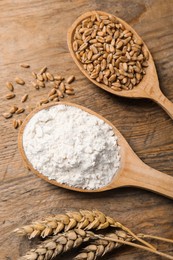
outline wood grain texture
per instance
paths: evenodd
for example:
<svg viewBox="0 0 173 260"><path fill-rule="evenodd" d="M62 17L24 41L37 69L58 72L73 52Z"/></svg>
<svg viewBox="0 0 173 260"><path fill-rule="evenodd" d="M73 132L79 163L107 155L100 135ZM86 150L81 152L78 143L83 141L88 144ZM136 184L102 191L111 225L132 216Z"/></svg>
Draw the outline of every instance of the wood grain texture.
<svg viewBox="0 0 173 260"><path fill-rule="evenodd" d="M0 67L0 114L6 111L11 104L16 104L24 93L29 93L27 104L35 105L37 101L44 97L48 90L34 91L30 84L30 69L23 69L19 67L20 63L25 62L29 63L33 71L38 70L46 64L51 71L68 75L74 74L78 80L74 83L76 87L76 97L70 97L66 100L88 107L111 121L124 136L137 155L149 166L173 176L173 122L158 105L148 100L131 100L115 96L95 86L84 77L74 63L67 48L66 37L67 30L77 17L86 11L95 10L101 10L114 14L128 22L144 40L149 48L154 59L158 74L161 90L173 102L172 70L173 66L173 0L134 0L130 1L124 0L76 0L72 1L54 0L47 1L43 0L1 0L0 5L0 26L1 44ZM91 209L96 208L114 217L136 232L150 233L154 235L161 235L165 237L173 237L173 201L150 192L132 188L124 188L96 194L83 194L58 188L40 179L25 169L17 147L17 131L12 128L12 120L6 120L1 116L0 130L1 134L0 151L0 178L1 182L0 193L0 260L11 260L16 259L35 244L22 237L12 234L12 230L35 219L51 214L61 213L67 210L77 210L81 208ZM113 260L140 259L154 260L159 258L148 253L126 247L104 258ZM4 83L9 80L14 81L15 76L19 76L25 79L27 83L25 86L15 86L16 98L7 102L3 97L8 93ZM164 252L173 253L172 247L163 243L161 247ZM72 259L72 255L68 254L60 259Z"/></svg>

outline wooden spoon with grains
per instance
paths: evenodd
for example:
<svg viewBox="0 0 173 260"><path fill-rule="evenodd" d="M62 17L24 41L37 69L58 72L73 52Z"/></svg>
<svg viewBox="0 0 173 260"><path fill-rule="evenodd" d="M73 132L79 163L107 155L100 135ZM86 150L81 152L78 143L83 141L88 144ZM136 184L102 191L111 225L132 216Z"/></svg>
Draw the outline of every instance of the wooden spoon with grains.
<svg viewBox="0 0 173 260"><path fill-rule="evenodd" d="M65 102L58 102L60 103L49 104L42 107L37 108L28 115L20 128L19 133L18 140L19 150L25 163L26 167L39 177L50 183L60 187L76 191L83 192L100 192L117 188L125 186L133 186L150 190L168 197L173 199L173 177L158 171L150 167L141 161L139 157L136 155L122 135L113 124L95 112L84 107L73 103ZM120 157L121 159L120 166L117 172L114 176L111 182L105 186L101 188L93 190L77 188L69 185L60 183L54 180L49 180L46 176L42 174L34 168L28 159L25 153L23 146L23 134L28 123L31 118L38 112L43 109L47 109L53 106L57 106L62 104L69 106L73 106L78 108L86 112L99 118L112 127L113 131L118 138L118 144L120 147Z"/></svg>
<svg viewBox="0 0 173 260"><path fill-rule="evenodd" d="M157 103L166 111L169 116L173 119L173 104L164 95L160 90L158 78L153 59L145 43L131 26L121 19L117 17L101 11L92 11L83 14L72 24L68 31L67 38L68 46L73 59L83 74L92 82L99 87L113 94L124 97L133 98L146 98L151 99Z"/></svg>

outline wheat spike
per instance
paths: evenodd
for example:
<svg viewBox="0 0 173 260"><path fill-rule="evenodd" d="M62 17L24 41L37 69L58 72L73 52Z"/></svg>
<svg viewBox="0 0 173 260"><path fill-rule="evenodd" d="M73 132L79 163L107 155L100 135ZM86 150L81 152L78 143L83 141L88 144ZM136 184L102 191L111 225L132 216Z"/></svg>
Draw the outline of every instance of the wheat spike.
<svg viewBox="0 0 173 260"><path fill-rule="evenodd" d="M92 232L85 231L80 229L74 229L61 234L59 234L48 239L44 241L35 249L33 249L27 252L25 256L21 257L20 260L47 260L55 258L58 255L68 251L79 246L84 242L88 241L93 235Z"/></svg>
<svg viewBox="0 0 173 260"><path fill-rule="evenodd" d="M95 230L93 229L100 230L109 227L119 228L125 231L131 235L136 240L137 240L143 244L153 249L155 249L152 245L145 241L141 238L137 237L133 232L112 218L97 210L90 211L88 210L81 210L78 212L68 212L65 214L60 214L53 216L48 217L43 220L39 220L36 222L31 223L31 225L24 226L20 228L15 230L18 234L27 235L30 239L36 237L36 236L40 236L44 238L51 235L57 235L58 233L70 230L74 228L77 228L87 230Z"/></svg>
<svg viewBox="0 0 173 260"><path fill-rule="evenodd" d="M116 249L123 245L122 244L117 242L114 242L106 240L105 240L100 239L96 240L92 243L84 248L82 253L78 254L75 258L77 260L94 260L105 255L105 254L110 252L115 249ZM114 233L107 234L107 237L114 238L121 240L128 241L132 241L133 239L132 237L128 235L125 231L120 231L117 231Z"/></svg>
<svg viewBox="0 0 173 260"><path fill-rule="evenodd" d="M95 210L96 211L81 210L78 212L68 212L65 214L60 214L53 216L48 217L42 220L39 220L28 225L22 227L15 230L18 234L24 235L28 235L29 238L33 238L36 236L40 236L44 238L48 236L53 234L55 235L61 232L66 231L67 231L76 227L77 228L88 230L95 229L102 229L106 228L110 226L116 226L116 222L114 219L104 215L102 212Z"/></svg>
<svg viewBox="0 0 173 260"><path fill-rule="evenodd" d="M98 238L94 244L89 244L91 245L85 248L83 253L79 254L75 259L86 260L95 260L97 257L102 256L106 253L111 251L115 248L120 247L120 244L128 245L136 248L151 252L155 254L163 257L167 259L171 259L173 260L173 256L166 254L155 249L150 248L143 245L138 244L134 242L133 243L134 239L132 236L130 239L130 237L122 239L122 237L117 237L119 236L115 233L113 233L105 235L95 234L94 233L91 235L91 239L96 239ZM106 248L101 247L101 245L106 245ZM100 242L101 239L104 242ZM99 248L97 242L99 242Z"/></svg>

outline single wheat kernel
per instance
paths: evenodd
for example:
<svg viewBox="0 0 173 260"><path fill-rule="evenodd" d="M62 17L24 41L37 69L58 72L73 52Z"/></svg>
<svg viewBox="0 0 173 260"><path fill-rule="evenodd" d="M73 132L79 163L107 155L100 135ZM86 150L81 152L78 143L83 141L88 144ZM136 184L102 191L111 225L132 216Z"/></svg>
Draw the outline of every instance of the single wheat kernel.
<svg viewBox="0 0 173 260"><path fill-rule="evenodd" d="M24 85L25 83L26 82L22 79L18 77L16 77L15 80L16 83L20 85Z"/></svg>
<svg viewBox="0 0 173 260"><path fill-rule="evenodd" d="M6 95L6 99L11 99L15 97L15 94L13 93L8 94Z"/></svg>
<svg viewBox="0 0 173 260"><path fill-rule="evenodd" d="M21 102L24 103L28 98L28 94L26 94L21 98Z"/></svg>
<svg viewBox="0 0 173 260"><path fill-rule="evenodd" d="M7 82L6 85L6 86L8 89L9 90L12 92L14 89L13 84L11 82Z"/></svg>
<svg viewBox="0 0 173 260"><path fill-rule="evenodd" d="M8 112L2 114L5 119L11 118L12 116L12 114L10 113L6 113Z"/></svg>

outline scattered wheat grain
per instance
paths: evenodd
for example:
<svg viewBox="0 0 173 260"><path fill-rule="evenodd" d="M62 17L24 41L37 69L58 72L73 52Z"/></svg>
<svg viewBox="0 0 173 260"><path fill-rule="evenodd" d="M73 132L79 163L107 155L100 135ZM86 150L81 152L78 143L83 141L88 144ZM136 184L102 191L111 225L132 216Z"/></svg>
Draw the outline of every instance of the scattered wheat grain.
<svg viewBox="0 0 173 260"><path fill-rule="evenodd" d="M25 83L26 82L22 79L18 77L16 77L15 80L16 83L20 85L24 85Z"/></svg>
<svg viewBox="0 0 173 260"><path fill-rule="evenodd" d="M37 74L34 72L32 72L32 75L34 79L37 79Z"/></svg>
<svg viewBox="0 0 173 260"><path fill-rule="evenodd" d="M14 129L17 129L19 125L17 120L15 118L13 121L13 125Z"/></svg>
<svg viewBox="0 0 173 260"><path fill-rule="evenodd" d="M23 108L18 108L18 111L17 109L16 114L20 114L24 112L26 110Z"/></svg>
<svg viewBox="0 0 173 260"><path fill-rule="evenodd" d="M6 95L6 99L11 99L15 97L15 94L14 93L10 93Z"/></svg>
<svg viewBox="0 0 173 260"><path fill-rule="evenodd" d="M30 68L30 65L26 63L23 63L19 65L22 67L25 68Z"/></svg>
<svg viewBox="0 0 173 260"><path fill-rule="evenodd" d="M5 119L8 119L12 117L12 114L7 112L2 114Z"/></svg>
<svg viewBox="0 0 173 260"><path fill-rule="evenodd" d="M12 106L9 112L12 114L14 114L18 109L18 107L16 106Z"/></svg>
<svg viewBox="0 0 173 260"><path fill-rule="evenodd" d="M21 98L21 102L24 103L28 98L28 94L26 94Z"/></svg>
<svg viewBox="0 0 173 260"><path fill-rule="evenodd" d="M75 79L74 75L72 75L68 77L66 81L67 81L68 84L72 83Z"/></svg>
<svg viewBox="0 0 173 260"><path fill-rule="evenodd" d="M42 74L46 72L47 68L45 65L40 71L39 73Z"/></svg>
<svg viewBox="0 0 173 260"><path fill-rule="evenodd" d="M12 83L11 82L7 82L6 85L6 86L8 89L9 90L12 92L13 92L14 88Z"/></svg>

